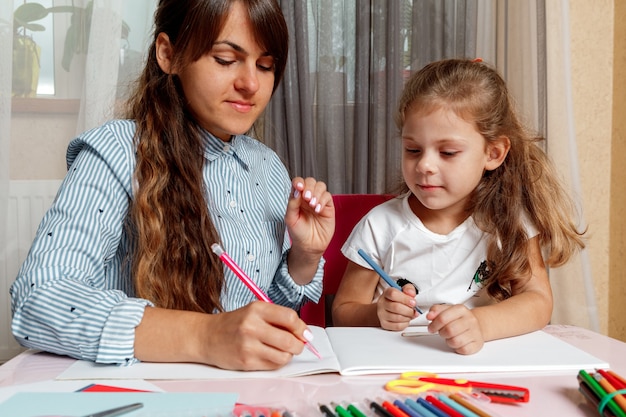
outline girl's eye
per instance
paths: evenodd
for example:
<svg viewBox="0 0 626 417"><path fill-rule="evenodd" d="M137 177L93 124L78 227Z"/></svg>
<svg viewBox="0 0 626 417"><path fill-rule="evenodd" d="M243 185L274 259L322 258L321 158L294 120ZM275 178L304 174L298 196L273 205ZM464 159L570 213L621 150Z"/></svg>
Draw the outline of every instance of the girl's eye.
<svg viewBox="0 0 626 417"><path fill-rule="evenodd" d="M419 149L409 148L405 148L405 152L412 154L416 154L420 152L420 150Z"/></svg>
<svg viewBox="0 0 626 417"><path fill-rule="evenodd" d="M459 152L455 151L441 151L441 154L446 157L450 157L454 156Z"/></svg>
<svg viewBox="0 0 626 417"><path fill-rule="evenodd" d="M266 65L257 64L257 67L262 71L264 71L269 72L274 70L274 69L273 65L268 66Z"/></svg>

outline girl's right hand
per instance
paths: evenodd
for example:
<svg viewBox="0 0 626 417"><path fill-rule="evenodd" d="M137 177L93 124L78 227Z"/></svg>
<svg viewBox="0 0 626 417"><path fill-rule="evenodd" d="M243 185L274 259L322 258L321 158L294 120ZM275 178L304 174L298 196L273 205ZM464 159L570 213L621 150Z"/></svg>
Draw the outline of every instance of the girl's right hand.
<svg viewBox="0 0 626 417"><path fill-rule="evenodd" d="M415 307L416 303L415 298L416 292L412 284L405 284L401 291L391 287L386 288L377 303L377 314L382 328L387 330L398 331L407 328L411 320L418 316Z"/></svg>

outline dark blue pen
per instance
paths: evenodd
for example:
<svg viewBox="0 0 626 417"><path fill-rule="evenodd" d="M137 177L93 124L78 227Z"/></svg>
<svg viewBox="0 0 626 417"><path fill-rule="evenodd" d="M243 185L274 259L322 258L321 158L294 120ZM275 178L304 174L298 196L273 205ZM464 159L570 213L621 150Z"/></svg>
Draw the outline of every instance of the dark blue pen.
<svg viewBox="0 0 626 417"><path fill-rule="evenodd" d="M392 287L402 291L402 288L376 263L373 260L363 249L359 249L358 253L374 270L376 272L381 276L386 283ZM418 313L423 314L423 313L416 304L415 309Z"/></svg>

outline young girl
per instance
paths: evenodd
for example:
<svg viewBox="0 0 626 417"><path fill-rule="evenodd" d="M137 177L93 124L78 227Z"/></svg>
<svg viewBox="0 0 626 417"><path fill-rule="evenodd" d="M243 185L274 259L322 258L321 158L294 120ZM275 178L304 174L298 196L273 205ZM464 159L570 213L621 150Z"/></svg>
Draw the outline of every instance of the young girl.
<svg viewBox="0 0 626 417"><path fill-rule="evenodd" d="M321 293L323 264L322 255L334 231L334 208L325 184L308 177L291 179L276 153L245 134L266 106L281 79L287 60L288 32L283 16L276 0L161 0L155 14L154 36L145 68L129 104L128 120L114 120L79 136L70 144L67 155L69 170L53 205L42 222L30 252L11 289L14 337L24 346L103 363L132 363L138 360L203 363L229 369L274 369L283 365L300 352L311 334L294 310L308 300L317 301ZM211 245L218 242L250 277L271 297L275 304L261 302L212 252Z"/></svg>
<svg viewBox="0 0 626 417"><path fill-rule="evenodd" d="M355 228L341 250L350 261L333 304L333 321L337 326L380 326L389 330L401 330L409 325L428 324L428 331L444 338L448 346L462 355L480 351L485 341L516 335L540 329L549 322L552 310L552 297L546 266L561 266L578 250L584 247L581 234L575 226L573 205L563 189L547 156L537 145L540 139L530 134L519 121L504 82L495 70L478 61L451 59L429 64L409 79L400 100L397 118L402 140L402 170L406 192L372 210ZM389 288L357 253L360 248L401 284L402 291ZM416 304L425 314L416 314Z"/></svg>

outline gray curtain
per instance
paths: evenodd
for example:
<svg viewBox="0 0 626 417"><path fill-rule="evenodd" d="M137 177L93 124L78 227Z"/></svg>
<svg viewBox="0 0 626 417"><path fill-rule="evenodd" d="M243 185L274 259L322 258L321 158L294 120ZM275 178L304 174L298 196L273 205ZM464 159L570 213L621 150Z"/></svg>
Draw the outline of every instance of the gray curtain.
<svg viewBox="0 0 626 417"><path fill-rule="evenodd" d="M284 159L292 175L313 176L326 182L331 193L380 193L393 191L400 181L400 147L394 117L397 102L405 80L411 72L434 60L449 57L475 57L476 53L479 0L429 0L425 1L399 0L282 0L281 5L290 26L290 58L283 82L270 103L263 121L262 139ZM489 24L495 24L495 19L490 19Z"/></svg>

